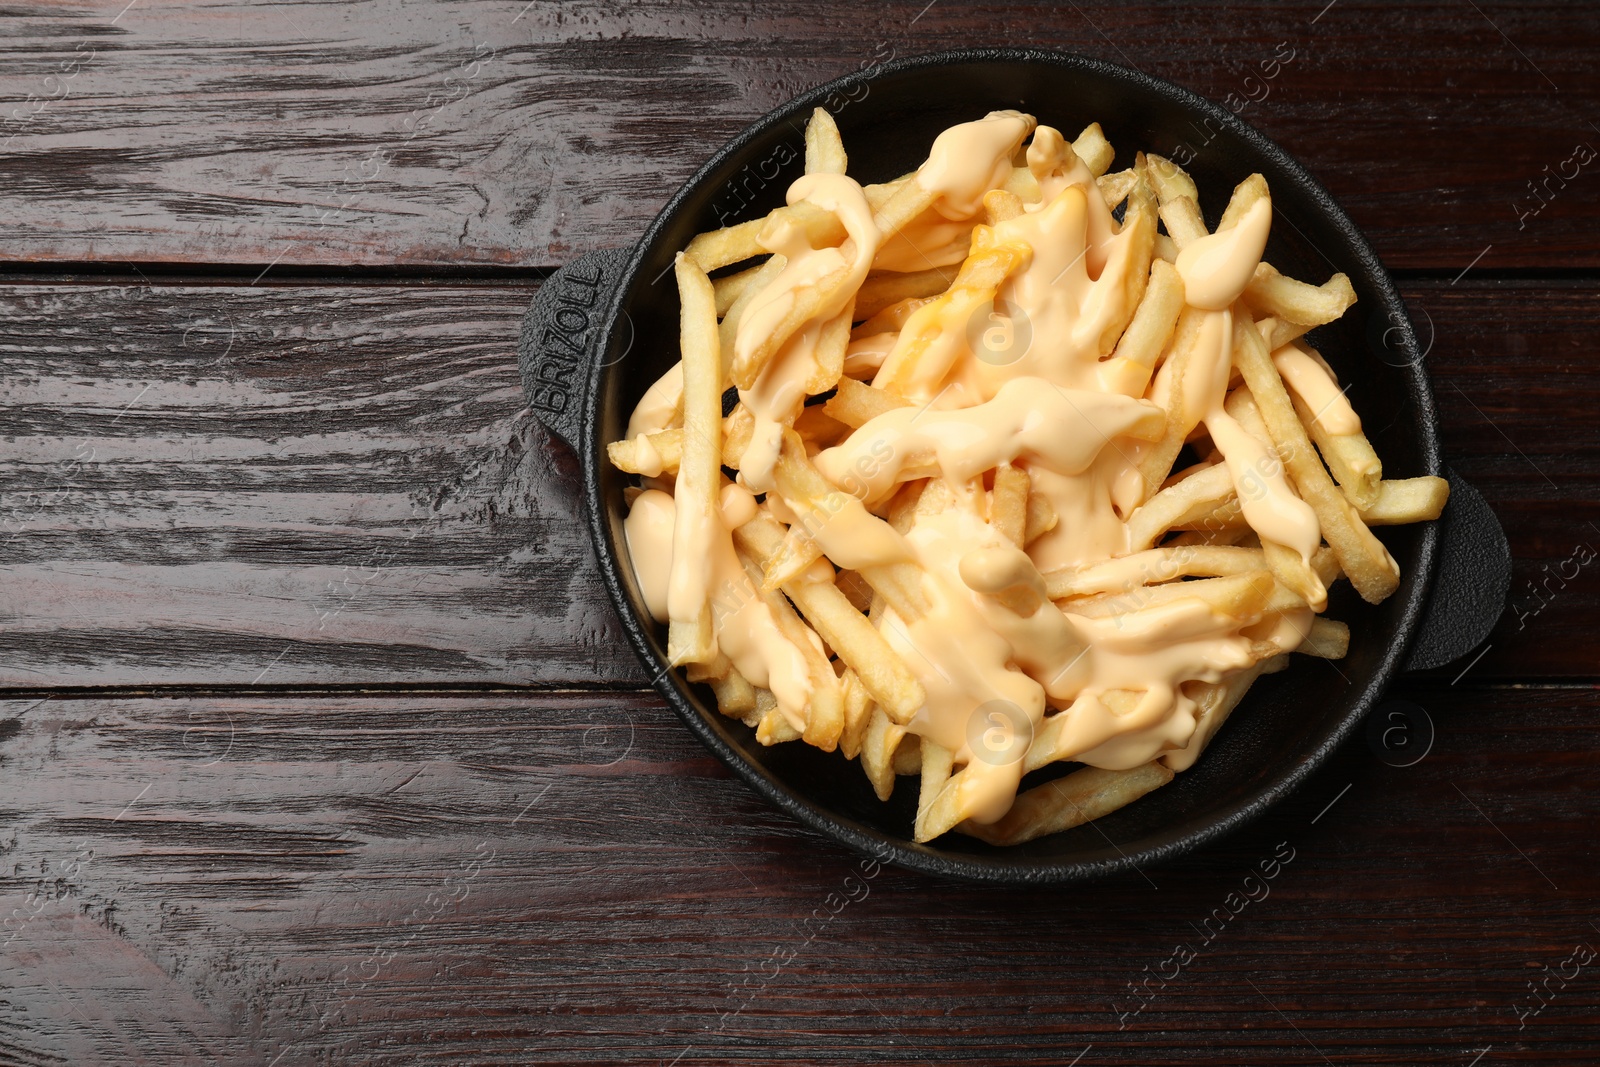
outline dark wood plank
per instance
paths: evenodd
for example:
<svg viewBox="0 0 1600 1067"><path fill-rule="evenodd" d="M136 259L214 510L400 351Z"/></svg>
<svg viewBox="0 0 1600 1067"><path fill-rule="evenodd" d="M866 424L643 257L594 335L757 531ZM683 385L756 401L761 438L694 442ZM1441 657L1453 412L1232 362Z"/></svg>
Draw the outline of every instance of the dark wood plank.
<svg viewBox="0 0 1600 1067"><path fill-rule="evenodd" d="M3 684L347 684L385 682L642 683L603 594L581 519L573 457L526 413L514 357L517 328L532 291L518 288L23 288L0 291L7 330L0 400L7 437L0 461L6 585Z"/></svg>
<svg viewBox="0 0 1600 1067"><path fill-rule="evenodd" d="M608 606L582 524L573 458L524 411L513 356L518 320L532 290L514 287L17 287L0 290L0 320L7 322L0 404L7 439L0 455L0 526L5 540L2 685L498 684L639 685L645 681ZM1449 456L1499 510L1518 562L1511 604L1474 678L1594 677L1600 649L1591 623L1600 607L1600 565L1576 563L1600 544L1600 436L1593 419L1600 375L1589 355L1600 285L1480 283L1416 283L1407 290L1430 353Z"/></svg>
<svg viewBox="0 0 1600 1067"><path fill-rule="evenodd" d="M1589 283L1559 285L1495 282L1469 286L1467 281L1410 284L1405 292L1421 341L1432 344L1425 361L1433 381L1447 459L1493 504L1511 543L1514 565L1508 604L1472 673L1479 677L1560 676L1600 679L1600 650L1593 622L1600 614L1600 433L1592 414L1600 392L1600 371L1584 326L1600 312L1600 289ZM1455 677L1462 664L1443 672Z"/></svg>
<svg viewBox="0 0 1600 1067"><path fill-rule="evenodd" d="M1590 688L1479 689L1468 684L1411 690L1438 728L1427 758L1404 770L1381 765L1358 739L1265 821L1196 856L1096 887L1011 892L946 884L857 860L766 807L711 759L650 695L48 700L0 704L7 797L1 824L0 1060L7 1063L476 1064L619 1062L702 1064L917 1062L1065 1064L1092 1045L1082 1064L1222 1063L1467 1064L1488 1045L1486 1063L1591 1064L1600 994L1591 962L1538 1011L1529 988L1599 936L1590 753L1600 742L1600 695ZM1168 975L1142 1003L1128 988L1159 972ZM1174 978L1171 958L1180 944L1199 954Z"/></svg>
<svg viewBox="0 0 1600 1067"><path fill-rule="evenodd" d="M0 292L0 317L7 323L0 408L9 435L0 465L0 528L5 529L6 649L0 685L333 685L367 683L638 685L644 681L603 593L582 521L573 458L524 411L513 355L518 320L532 291L524 288L359 288L11 286ZM1591 623L1600 607L1600 566L1583 562L1600 542L1600 440L1590 416L1600 385L1589 351L1600 285L1457 283L1419 283L1408 290L1421 334L1435 334L1429 357L1452 461L1498 508L1518 561L1514 597L1473 677L1593 677L1600 653Z"/></svg>
<svg viewBox="0 0 1600 1067"><path fill-rule="evenodd" d="M1593 115L1600 93L1591 45L1600 23L1593 5L1432 2L1399 9L1372 0L1282 6L1182 2L972 5L905 0L868 11L793 1L756 6L481 0L452 4L447 19L427 0L184 4L163 0L80 8L29 1L7 7L0 42L0 256L3 260L271 264L557 264L586 249L629 243L668 196L716 147L765 110L814 85L890 56L983 45L1057 46L1140 68L1228 104L1299 156L1345 202L1391 265L1458 270L1480 256L1480 267L1597 266Z"/></svg>

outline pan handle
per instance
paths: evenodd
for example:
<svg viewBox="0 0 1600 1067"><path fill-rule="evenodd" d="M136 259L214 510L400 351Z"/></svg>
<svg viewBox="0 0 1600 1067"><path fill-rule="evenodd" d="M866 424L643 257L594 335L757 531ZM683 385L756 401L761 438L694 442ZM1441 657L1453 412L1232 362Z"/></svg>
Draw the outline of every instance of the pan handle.
<svg viewBox="0 0 1600 1067"><path fill-rule="evenodd" d="M530 409L540 422L577 452L582 435L585 403L599 339L604 333L602 317L634 251L631 247L590 251L555 271L538 290L523 320L517 358Z"/></svg>
<svg viewBox="0 0 1600 1067"><path fill-rule="evenodd" d="M1405 667L1407 671L1437 668L1465 655L1485 640L1503 612L1511 574L1511 560L1508 542L1498 519L1480 493L1459 474L1447 468L1445 472L1451 487L1450 498L1441 517L1439 551L1430 599Z"/></svg>

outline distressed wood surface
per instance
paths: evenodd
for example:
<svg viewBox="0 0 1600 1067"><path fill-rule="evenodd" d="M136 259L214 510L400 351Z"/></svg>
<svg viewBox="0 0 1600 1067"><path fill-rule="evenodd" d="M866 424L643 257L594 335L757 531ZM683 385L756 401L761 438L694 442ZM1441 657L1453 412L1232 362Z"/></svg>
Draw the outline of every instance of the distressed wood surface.
<svg viewBox="0 0 1600 1067"><path fill-rule="evenodd" d="M890 3L883 5L371 0L345 4L144 1L72 6L27 0L0 10L0 1067L48 1065L845 1064L1592 1064L1600 1002L1600 905L1593 768L1600 731L1600 542L1598 179L1574 151L1598 144L1600 12L1585 4ZM1386 766L1358 734L1294 797L1244 832L1172 864L1089 888L1025 892L947 884L865 862L800 828L733 779L649 692L606 601L582 530L574 459L525 412L513 357L519 320L545 267L633 239L674 189L735 131L800 90L888 56L994 43L1064 48L1135 66L1226 103L1301 158L1349 209L1398 276L1424 340L1449 460L1498 510L1516 558L1511 600L1481 653L1397 688L1429 713L1436 736L1413 767Z"/></svg>
<svg viewBox="0 0 1600 1067"><path fill-rule="evenodd" d="M512 351L531 287L239 287L12 286L0 291L0 425L0 529L4 535L1 684L24 687L109 685L398 684L639 686L646 681L612 615L583 529L574 459L524 409ZM1591 623L1600 600L1600 566L1588 560L1600 546L1600 440L1592 422L1600 375L1590 353L1600 285L1475 282L1416 282L1407 287L1437 390L1448 456L1499 511L1518 562L1512 600L1475 677L1595 677L1600 643Z"/></svg>
<svg viewBox="0 0 1600 1067"><path fill-rule="evenodd" d="M597 694L59 699L0 703L9 810L1 844L0 1063L428 1064L1005 1062L1105 1064L1210 1063L1466 1064L1487 1045L1485 1063L1590 1064L1600 1009L1599 963L1562 965L1579 945L1600 946L1591 751L1600 743L1600 698L1593 689L1460 686L1409 689L1438 730L1427 757L1407 769L1380 764L1359 738L1267 819L1204 853L1094 887L1013 892L948 884L865 862L800 829L729 776L651 695ZM1197 955L1175 975L1177 945ZM1558 971L1542 1001L1528 990Z"/></svg>
<svg viewBox="0 0 1600 1067"><path fill-rule="evenodd" d="M1600 13L1586 3L1256 4L1191 3L979 4L897 2L876 6L790 2L744 5L528 0L364 0L348 3L141 0L65 6L31 0L0 14L0 260L116 263L554 265L588 249L631 242L670 193L735 131L806 88L892 56L994 44L1074 50L1159 75L1232 107L1299 157L1343 201L1392 266L1438 269L1600 266L1594 148L1600 85L1592 50Z"/></svg>
<svg viewBox="0 0 1600 1067"><path fill-rule="evenodd" d="M0 410L7 437L1 460L7 601L0 609L8 649L0 677L8 685L379 683L638 684L644 682L608 606L581 522L574 460L526 413L513 351L529 288L14 287L0 293L6 328Z"/></svg>

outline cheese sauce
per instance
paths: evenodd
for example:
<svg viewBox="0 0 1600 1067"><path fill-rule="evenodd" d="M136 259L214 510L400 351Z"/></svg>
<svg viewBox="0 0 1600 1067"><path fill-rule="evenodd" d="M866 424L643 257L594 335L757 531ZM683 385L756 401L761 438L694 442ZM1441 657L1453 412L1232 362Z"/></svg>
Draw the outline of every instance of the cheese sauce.
<svg viewBox="0 0 1600 1067"><path fill-rule="evenodd" d="M880 238L861 185L844 175L817 173L803 176L791 185L786 196L790 205L806 200L835 214L848 235L842 247L812 248L803 228L785 219L764 239L763 247L784 257L784 267L777 277L754 298L740 320L734 345L736 358L745 357L792 312L803 290L826 285L831 295L816 313L800 326L764 369L752 388L740 391L741 402L754 414L754 429L741 463L740 482L759 493L772 489L771 472L779 452L784 426L798 414L807 394L804 386L820 372L818 347L828 322L846 311L873 262Z"/></svg>
<svg viewBox="0 0 1600 1067"><path fill-rule="evenodd" d="M731 531L757 515L755 498L740 486L726 485L710 538L711 602L718 647L752 685L772 690L780 711L799 730L805 725L804 710L812 689L806 663L799 649L785 636L757 590L758 575L752 578L733 547ZM635 497L624 523L625 538L634 571L650 614L658 623L667 621L667 594L676 510L672 496L659 490L648 490ZM823 652L818 640L815 651Z"/></svg>
<svg viewBox="0 0 1600 1067"><path fill-rule="evenodd" d="M1010 808L1026 765L1027 741L1049 727L1052 757L1123 770L1163 757L1187 767L1199 710L1183 684L1219 681L1261 659L1263 641L1284 652L1303 641L1313 616L1310 608L1243 620L1220 614L1198 596L1159 600L1151 591L1150 556L1129 557L1113 612L1078 613L1047 598L1043 571L1130 556L1127 518L1150 494L1137 469L1143 448L1162 437L1171 408L1190 426L1203 426L1234 484L1245 520L1264 542L1285 546L1309 562L1322 540L1315 512L1293 492L1270 445L1256 439L1223 410L1232 368L1233 309L1261 261L1272 221L1271 203L1262 198L1226 230L1191 241L1175 257L1188 306L1203 314L1194 348L1181 372L1167 359L1145 389L1105 363L1137 290L1135 232L1118 225L1092 173L1059 132L1014 111L946 129L912 180L933 196L933 207L884 241L859 185L838 175L807 175L789 188L788 203L808 200L836 214L848 236L838 248L813 248L799 227L774 226L764 246L786 258L782 273L747 308L734 344L746 354L790 314L804 289L820 284L843 295L823 302L740 397L757 424L736 485L728 487L711 549L720 647L752 684L769 687L792 722L810 690L803 657L777 627L732 547L730 531L755 511L753 492L767 492L767 510L811 534L835 566L855 570L910 560L920 565L922 613L912 620L880 606L872 618L927 694L907 728L953 751L973 820L992 823ZM844 312L868 269L918 270L962 261L969 245L1015 250L1019 264L979 312L952 299L916 311L939 329L912 360L900 358L914 331L880 333L849 343L845 373L876 378L912 404L880 414L815 456L815 466L841 491L820 502L786 500L774 491L772 472L786 426L801 409L829 319ZM661 619L673 520L668 494L646 491L635 500L624 528L649 611ZM1020 549L989 521L986 473L1004 464L1021 469L1057 518L1055 526ZM1352 433L1360 425L1331 376L1293 344L1272 356L1285 379L1329 433ZM949 506L917 516L902 535L878 516L900 487L921 478L944 494ZM681 405L682 377L669 374L649 390L629 425L630 437L668 424ZM1004 187L1033 191L1021 214L972 235L987 191ZM1019 730L1020 745L998 754L973 741L995 707ZM1025 174L1014 162L1030 133Z"/></svg>

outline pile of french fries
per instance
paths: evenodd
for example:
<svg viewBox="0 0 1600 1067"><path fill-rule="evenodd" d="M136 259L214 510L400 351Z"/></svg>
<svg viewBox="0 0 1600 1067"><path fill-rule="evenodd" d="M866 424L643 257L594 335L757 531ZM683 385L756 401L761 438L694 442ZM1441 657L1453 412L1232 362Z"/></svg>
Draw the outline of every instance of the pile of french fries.
<svg viewBox="0 0 1600 1067"><path fill-rule="evenodd" d="M928 841L954 830L1003 846L1078 826L1131 803L1191 766L1257 677L1288 667L1288 650L1266 640L1254 642L1253 662L1215 681L1187 680L1181 690L1197 709L1189 743L1129 769L1085 766L1021 791L1001 818L977 821L961 787L972 757L917 732L924 686L883 630L885 617L911 622L930 610L925 575L917 561L824 549L822 531L837 521L873 537L903 536L930 514L965 506L1022 552L1061 521L1022 464L1003 463L963 485L950 485L943 471L912 463L895 491L880 500L825 477L815 457L876 419L914 403L901 387L924 369L941 323L990 307L1024 260L993 236L993 227L1038 203L1020 148L965 229L965 260L904 271L874 265L848 292L842 270L801 291L765 337L739 344L741 317L785 265L770 243L777 226L801 227L814 246L839 245L848 260L853 243L839 214L803 198L762 217L696 236L676 259L681 302L681 398L667 426L609 444L610 462L675 499L669 658L692 682L708 684L722 714L745 722L763 745L800 740L859 762L879 798L888 799L899 775L921 774L915 840ZM1243 491L1174 386L1136 451L1144 490L1127 514L1125 553L1043 573L1043 603L1019 607L1101 620L1195 599L1244 625L1326 605L1325 588L1346 577L1365 600L1377 604L1397 588L1399 569L1369 527L1438 518L1449 492L1441 478L1388 479L1360 426L1325 417L1285 383L1308 361L1333 372L1302 335L1341 316L1356 298L1344 274L1317 286L1283 276L1263 261L1233 305L1226 410L1281 466L1282 476L1315 515L1324 542L1309 559L1258 536L1243 516ZM1180 385L1197 348L1203 312L1188 305L1175 262L1185 247L1210 234L1191 177L1169 160L1141 152L1127 169L1111 172L1114 152L1096 123L1069 142L1108 207L1121 208L1113 231L1133 233L1127 309L1102 341L1104 367L1145 388L1131 395L1148 400L1157 373ZM724 523L720 500L751 444L757 421L741 402L724 417L724 393L751 389L796 333L815 329L817 364L804 383L808 401L783 423L768 487L730 533L734 550L775 623L802 656L810 697L800 716L745 678L718 646L725 605L684 564L710 555ZM915 172L862 190L884 242L937 207ZM846 175L847 155L832 117L819 108L806 128L806 173ZM1052 706L1028 739L1022 768L1029 772L1074 759L1062 746L1068 712ZM1332 660L1346 655L1350 633L1344 624L1317 616L1295 651ZM1216 230L1232 228L1270 194L1264 178L1253 174L1237 186ZM1118 689L1101 697L1112 714L1128 715L1144 694ZM1033 138L1061 135L1028 119ZM1143 578L1128 588L1129 556Z"/></svg>

